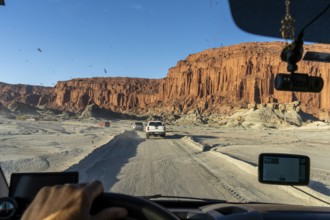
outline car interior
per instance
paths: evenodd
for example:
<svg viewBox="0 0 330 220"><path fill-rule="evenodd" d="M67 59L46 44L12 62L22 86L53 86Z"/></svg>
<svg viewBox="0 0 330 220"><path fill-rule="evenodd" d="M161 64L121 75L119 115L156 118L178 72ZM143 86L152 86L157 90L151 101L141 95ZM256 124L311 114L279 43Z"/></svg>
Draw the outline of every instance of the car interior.
<svg viewBox="0 0 330 220"><path fill-rule="evenodd" d="M317 52L310 52L304 55L303 44L316 43L330 44L330 5L330 1L292 0L229 0L230 8L233 19L237 26L242 30L253 34L272 37L282 40L289 41L283 49L282 54L278 54L282 61L287 63L287 73L277 73L275 81L275 88L281 91L320 92L325 84L321 76L310 76L306 73L300 72L297 64L303 59L313 62L330 62L330 54L321 54ZM323 201L329 205L323 207L254 202L238 203L220 200L203 198L177 197L163 196L159 194L139 197L116 193L105 192L94 201L90 214L96 213L106 207L117 206L127 208L129 215L129 219L162 219L166 220L183 219L205 220L210 219L247 220L251 219L270 220L280 219L287 220L295 220L330 219L330 203ZM0 183L0 220L7 219L20 219L25 210L42 187L70 183L79 183L79 172L21 173L11 173L11 183L7 183L1 170ZM313 162L307 155L285 154L266 153L259 155L258 170L258 182L265 184L299 186L308 184L310 180L310 167ZM286 7L289 2L290 15L286 17ZM291 17L295 20L294 32L291 26ZM5 5L4 1L0 1L0 5Z"/></svg>

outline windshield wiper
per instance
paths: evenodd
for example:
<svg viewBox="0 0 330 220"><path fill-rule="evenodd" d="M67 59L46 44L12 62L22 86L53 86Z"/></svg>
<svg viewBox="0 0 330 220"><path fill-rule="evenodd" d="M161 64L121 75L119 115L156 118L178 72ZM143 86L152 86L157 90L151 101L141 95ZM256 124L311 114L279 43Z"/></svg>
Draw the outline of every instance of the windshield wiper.
<svg viewBox="0 0 330 220"><path fill-rule="evenodd" d="M240 202L229 202L226 200L215 199L205 198L192 197L184 196L167 196L159 194L154 194L156 195L144 196L138 196L138 197L149 200L156 199L168 199L187 200L192 200L208 202L213 203L222 203L241 204L282 204L280 203L274 203L255 201L251 201L242 203Z"/></svg>
<svg viewBox="0 0 330 220"><path fill-rule="evenodd" d="M208 202L217 203L227 203L227 201L225 200L214 199L204 198L191 197L183 196L169 196L158 194L154 194L156 195L144 196L138 196L138 197L149 200L154 199L160 199L164 198L171 199L188 200L196 200Z"/></svg>

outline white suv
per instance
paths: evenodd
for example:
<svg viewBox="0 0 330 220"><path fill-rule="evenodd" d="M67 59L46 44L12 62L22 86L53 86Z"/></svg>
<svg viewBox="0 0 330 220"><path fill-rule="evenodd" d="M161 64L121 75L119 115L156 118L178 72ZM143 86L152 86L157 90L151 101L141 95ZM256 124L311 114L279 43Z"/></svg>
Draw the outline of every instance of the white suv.
<svg viewBox="0 0 330 220"><path fill-rule="evenodd" d="M166 129L164 123L160 121L149 121L146 126L145 130L146 134L146 138L148 139L151 135L156 136L160 136L164 138L165 138L166 133Z"/></svg>
<svg viewBox="0 0 330 220"><path fill-rule="evenodd" d="M135 122L132 126L132 127L134 130L138 130L143 131L143 129L144 127L142 122Z"/></svg>

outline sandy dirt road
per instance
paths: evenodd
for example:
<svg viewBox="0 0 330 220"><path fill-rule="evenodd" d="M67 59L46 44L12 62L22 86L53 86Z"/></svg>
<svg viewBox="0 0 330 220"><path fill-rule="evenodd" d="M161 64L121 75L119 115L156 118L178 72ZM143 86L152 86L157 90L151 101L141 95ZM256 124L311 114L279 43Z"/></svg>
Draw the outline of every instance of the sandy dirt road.
<svg viewBox="0 0 330 220"><path fill-rule="evenodd" d="M270 152L277 153L300 154L309 156L311 160L311 171L310 176L311 180L308 187L320 193L322 195L315 195L318 197L320 196L330 203L330 165L329 160L330 154L329 149L329 140L330 130L328 126L320 127L311 125L299 128L281 129L277 130L273 129L244 129L238 128L234 129L212 128L206 127L190 128L178 127L174 128L177 135L183 135L191 137L195 141L204 145L210 146L213 150L253 165L257 167L258 161L258 155L261 153L266 153Z"/></svg>
<svg viewBox="0 0 330 220"><path fill-rule="evenodd" d="M202 152L196 147L184 140L181 136L169 134L166 139L154 138L146 140L143 133L131 131L128 131L119 136L106 145L96 150L77 164L67 170L78 170L80 173L80 179L82 182L97 179L102 180L106 191L110 191L124 193L132 195L151 195L158 194L174 196L187 196L223 199L230 201L245 202L252 201L275 202L291 204L309 204L309 201L296 198L276 186L270 185L263 185L259 183L254 176L244 172L226 161L221 159L213 152Z"/></svg>

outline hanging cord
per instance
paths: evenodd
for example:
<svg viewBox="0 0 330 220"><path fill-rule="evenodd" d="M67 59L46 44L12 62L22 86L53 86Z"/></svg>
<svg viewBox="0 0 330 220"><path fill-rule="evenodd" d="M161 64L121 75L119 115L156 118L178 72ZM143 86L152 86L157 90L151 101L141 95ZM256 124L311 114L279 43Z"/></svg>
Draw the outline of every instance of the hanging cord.
<svg viewBox="0 0 330 220"><path fill-rule="evenodd" d="M313 23L327 11L330 7L330 2L327 7L318 15L313 19L306 25L304 27L300 32L299 35L300 35L302 34L303 36L303 31L304 33L305 29ZM298 37L299 39L299 36Z"/></svg>
<svg viewBox="0 0 330 220"><path fill-rule="evenodd" d="M287 68L288 72L293 73L298 69L297 63L302 59L303 51L303 44L304 32L306 29L308 27L323 15L325 14L330 7L330 3L329 3L326 8L309 22L305 25L299 33L297 37L292 43L288 45L282 50L281 57L282 61L287 62L288 64ZM289 6L288 4L287 7Z"/></svg>

